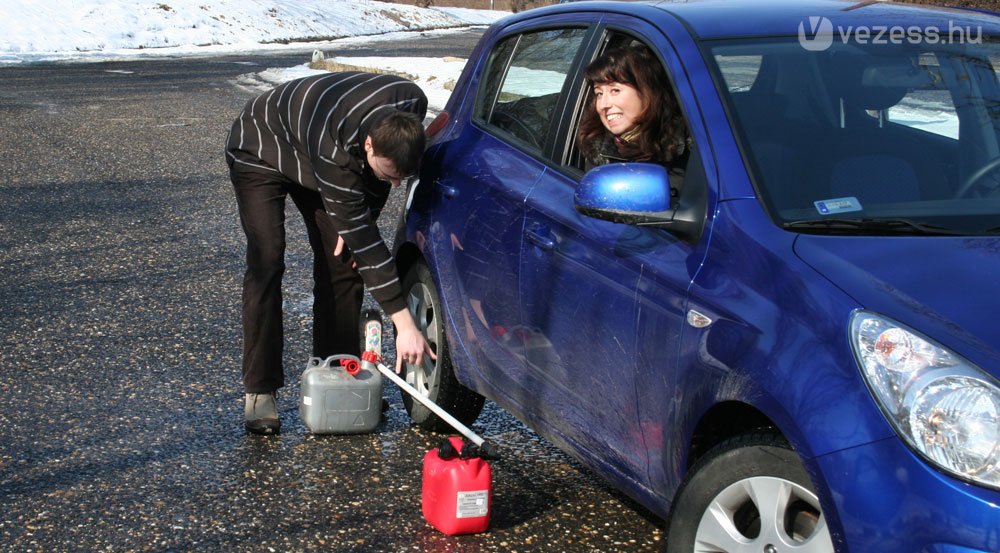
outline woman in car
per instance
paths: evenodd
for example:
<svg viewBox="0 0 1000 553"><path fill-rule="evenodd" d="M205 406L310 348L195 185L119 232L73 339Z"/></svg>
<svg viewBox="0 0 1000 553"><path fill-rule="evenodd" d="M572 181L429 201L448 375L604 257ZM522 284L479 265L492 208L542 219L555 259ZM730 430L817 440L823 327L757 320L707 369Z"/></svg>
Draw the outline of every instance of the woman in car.
<svg viewBox="0 0 1000 553"><path fill-rule="evenodd" d="M672 173L683 172L688 156L688 142L685 122L660 61L644 46L637 44L611 48L591 63L586 69L584 75L591 94L579 127L577 139L588 169L611 162L640 161L663 164Z"/></svg>

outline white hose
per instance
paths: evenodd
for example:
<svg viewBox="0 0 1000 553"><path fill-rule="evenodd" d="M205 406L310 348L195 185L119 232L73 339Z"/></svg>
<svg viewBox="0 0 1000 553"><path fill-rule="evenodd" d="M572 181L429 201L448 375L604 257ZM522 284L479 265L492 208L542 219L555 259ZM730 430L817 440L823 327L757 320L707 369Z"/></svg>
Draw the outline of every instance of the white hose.
<svg viewBox="0 0 1000 553"><path fill-rule="evenodd" d="M471 440L476 446L483 446L484 440L447 412L422 394L393 371L383 364L379 363L375 366L377 366L378 371L391 380L398 386L433 412L443 420L467 438Z"/></svg>

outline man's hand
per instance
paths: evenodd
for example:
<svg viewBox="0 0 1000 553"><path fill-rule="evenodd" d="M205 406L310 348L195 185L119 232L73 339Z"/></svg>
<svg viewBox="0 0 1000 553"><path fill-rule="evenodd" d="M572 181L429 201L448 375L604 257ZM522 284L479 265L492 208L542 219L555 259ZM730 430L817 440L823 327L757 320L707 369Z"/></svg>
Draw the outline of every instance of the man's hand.
<svg viewBox="0 0 1000 553"><path fill-rule="evenodd" d="M422 364L425 355L436 361L436 356L420 331L408 310L405 308L392 314L391 317L396 329L396 363L395 370L397 374L401 373L404 362L416 365Z"/></svg>
<svg viewBox="0 0 1000 553"><path fill-rule="evenodd" d="M343 252L345 247L345 243L342 237L338 234L337 242L334 248L333 255L335 258L339 258ZM357 262L354 260L352 260L352 269L357 269Z"/></svg>

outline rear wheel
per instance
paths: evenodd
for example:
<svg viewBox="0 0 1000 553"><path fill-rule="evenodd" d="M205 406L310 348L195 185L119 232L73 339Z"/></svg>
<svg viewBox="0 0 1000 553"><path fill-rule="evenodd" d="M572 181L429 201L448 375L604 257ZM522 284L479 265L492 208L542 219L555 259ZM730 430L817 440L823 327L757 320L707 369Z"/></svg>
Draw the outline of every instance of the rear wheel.
<svg viewBox="0 0 1000 553"><path fill-rule="evenodd" d="M484 404L484 398L460 384L454 376L448 345L445 337L440 303L429 268L422 262L417 262L408 270L403 279L403 288L408 308L416 323L437 357L436 362L426 355L420 365L404 363L404 378L421 393L464 424L471 424L478 416ZM424 429L444 433L452 428L430 410L407 394L403 393L404 406L413 421Z"/></svg>
<svg viewBox="0 0 1000 553"><path fill-rule="evenodd" d="M749 552L774 553L792 552L811 553L833 553L832 538L817 497L797 455L781 437L772 433L754 432L725 441L708 452L694 467L678 493L668 522L665 551L669 553Z"/></svg>

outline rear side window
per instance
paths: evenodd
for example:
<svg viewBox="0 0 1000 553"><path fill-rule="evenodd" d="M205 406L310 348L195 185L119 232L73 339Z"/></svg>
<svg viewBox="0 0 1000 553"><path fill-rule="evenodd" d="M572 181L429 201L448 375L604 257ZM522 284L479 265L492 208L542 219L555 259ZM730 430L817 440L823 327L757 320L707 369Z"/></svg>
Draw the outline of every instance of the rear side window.
<svg viewBox="0 0 1000 553"><path fill-rule="evenodd" d="M716 60L727 89L731 93L747 92L751 89L760 71L762 56L758 55L729 55L721 54L716 56Z"/></svg>
<svg viewBox="0 0 1000 553"><path fill-rule="evenodd" d="M586 28L541 31L512 36L499 43L492 52L477 102L475 118L482 123L532 150L541 150L567 76L584 38Z"/></svg>

